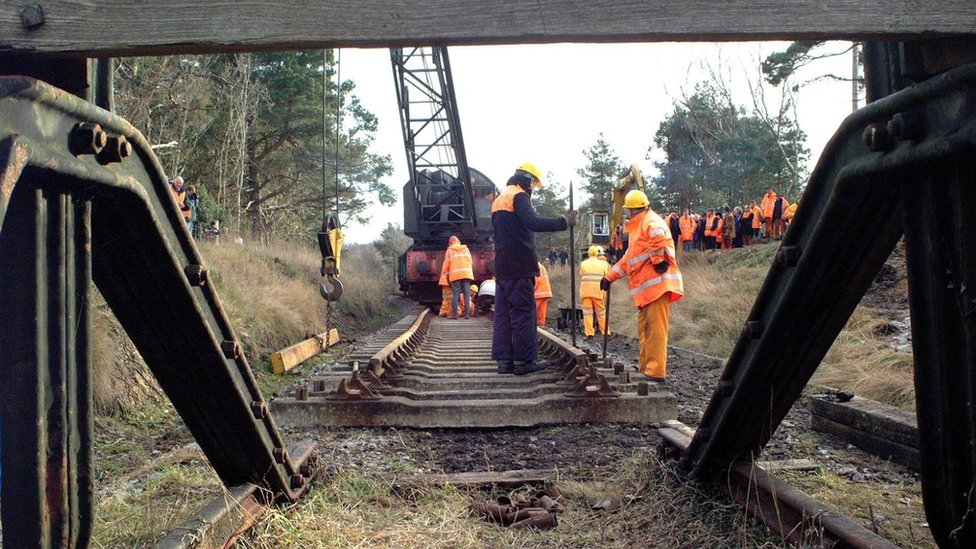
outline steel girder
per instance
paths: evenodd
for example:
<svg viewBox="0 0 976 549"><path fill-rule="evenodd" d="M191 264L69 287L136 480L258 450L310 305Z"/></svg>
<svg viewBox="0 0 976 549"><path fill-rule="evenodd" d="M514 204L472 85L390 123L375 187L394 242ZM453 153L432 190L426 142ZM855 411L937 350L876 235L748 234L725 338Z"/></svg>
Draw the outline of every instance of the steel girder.
<svg viewBox="0 0 976 549"><path fill-rule="evenodd" d="M824 151L804 194L803 202L782 243L695 436L682 459L683 465L704 476L759 453L798 397L904 231L910 290L918 422L920 428L923 489L927 516L935 539L943 547L970 547L976 539L976 442L976 355L976 296L972 295L976 284L976 233L972 227L976 190L976 65L964 65L910 85L910 68L929 63L913 62L928 53L897 44L869 44L867 71L870 95L877 100L847 118Z"/></svg>
<svg viewBox="0 0 976 549"><path fill-rule="evenodd" d="M144 137L126 121L75 96L29 77L0 77L0 383L3 489L1 499L4 544L13 547L87 547L92 518L90 345L89 286L94 281L226 486L252 483L264 488L265 497L295 499L303 490L309 469L291 458L240 348L161 168Z"/></svg>

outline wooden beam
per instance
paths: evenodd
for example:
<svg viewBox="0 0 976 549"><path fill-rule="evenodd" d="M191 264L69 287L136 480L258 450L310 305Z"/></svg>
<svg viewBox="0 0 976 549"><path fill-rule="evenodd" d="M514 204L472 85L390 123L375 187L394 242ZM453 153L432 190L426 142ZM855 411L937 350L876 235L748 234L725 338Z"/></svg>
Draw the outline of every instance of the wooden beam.
<svg viewBox="0 0 976 549"><path fill-rule="evenodd" d="M95 3L72 0L47 0L43 2L0 2L0 52L40 53L109 56L354 47L382 47L416 45L459 45L579 42L686 41L726 41L792 39L903 39L976 34L976 3L971 0L829 0L617 0L552 0L536 2L513 2L509 0L441 0L426 7L409 0L346 0L283 2L267 0L238 1L160 0L103 0Z"/></svg>
<svg viewBox="0 0 976 549"><path fill-rule="evenodd" d="M338 330L334 328L329 331L327 339L325 333L323 333L293 345L275 353L271 357L271 362L274 373L278 374L282 374L315 355L328 347L336 344L339 340Z"/></svg>
<svg viewBox="0 0 976 549"><path fill-rule="evenodd" d="M540 485L550 483L555 476L555 470L510 470L508 471L483 471L440 474L435 473L401 476L388 479L391 485L397 488L405 488L439 486L450 484L457 487L479 487L494 486L508 488L516 488L527 485Z"/></svg>

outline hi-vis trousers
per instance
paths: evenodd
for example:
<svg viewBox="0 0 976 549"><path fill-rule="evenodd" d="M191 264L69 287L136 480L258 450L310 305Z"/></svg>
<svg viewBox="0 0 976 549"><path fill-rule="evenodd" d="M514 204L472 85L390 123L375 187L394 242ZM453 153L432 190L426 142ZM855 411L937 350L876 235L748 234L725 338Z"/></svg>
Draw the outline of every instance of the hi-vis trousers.
<svg viewBox="0 0 976 549"><path fill-rule="evenodd" d="M665 292L661 297L639 309L638 322L638 332L640 340L640 369L644 375L654 378L664 378L666 374L669 311L671 300L670 292Z"/></svg>
<svg viewBox="0 0 976 549"><path fill-rule="evenodd" d="M596 314L601 334L606 333L606 313L604 300L591 297L583 297L581 303L583 312L584 328L584 334L587 336L595 336L595 331L593 317L594 313Z"/></svg>

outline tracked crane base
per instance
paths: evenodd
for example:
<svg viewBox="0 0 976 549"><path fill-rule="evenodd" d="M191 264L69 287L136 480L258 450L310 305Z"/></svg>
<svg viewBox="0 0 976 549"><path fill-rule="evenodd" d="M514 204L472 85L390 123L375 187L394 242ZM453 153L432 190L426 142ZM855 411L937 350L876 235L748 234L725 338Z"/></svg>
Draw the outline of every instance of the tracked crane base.
<svg viewBox="0 0 976 549"><path fill-rule="evenodd" d="M599 422L620 423L654 423L676 418L676 396L651 384L646 395L637 395L638 385L646 378L633 372L614 373L612 368L595 368L616 392L611 396L566 396L576 385L574 376L559 369L557 350L539 358L552 364L546 370L523 376L499 375L490 356L492 326L489 318L451 320L437 317L431 320L426 337L412 356L398 362L401 374L373 387L380 396L370 399L336 399L334 393L341 380L350 377L355 363L365 364L370 358L368 353L384 347L403 333L416 319L412 315L386 330L360 352L346 357L350 364L312 377L309 384L314 390L274 400L272 407L278 424L285 427L337 426L362 427L466 428L521 427L556 424Z"/></svg>

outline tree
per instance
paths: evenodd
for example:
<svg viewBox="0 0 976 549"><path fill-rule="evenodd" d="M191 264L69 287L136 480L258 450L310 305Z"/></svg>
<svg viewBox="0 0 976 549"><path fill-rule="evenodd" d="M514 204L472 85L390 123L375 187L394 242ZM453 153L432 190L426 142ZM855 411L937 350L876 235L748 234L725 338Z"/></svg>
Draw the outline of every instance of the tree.
<svg viewBox="0 0 976 549"><path fill-rule="evenodd" d="M807 84L824 79L852 82L852 110L857 110L859 97L864 89L864 81L860 74L859 68L863 62L860 53L860 46L856 43L851 43L849 47L839 51L828 50L825 41L798 41L790 44L785 51L775 52L769 55L761 64L761 70L768 83L774 86L780 86L796 91ZM807 81L794 85L789 82L796 74L799 69L820 60L848 54L852 56L851 76L844 76L832 73L823 73Z"/></svg>
<svg viewBox="0 0 976 549"><path fill-rule="evenodd" d="M342 101L338 108L334 86L323 95L324 77L336 74L336 63L320 51L202 56L183 56L126 59L119 63L116 81L118 112L143 130L170 176L180 175L214 199L215 207L206 210L218 220L236 219L238 230L246 225L256 238L272 235L310 240L321 222L322 210L335 208L335 194L343 221L359 219L372 201L390 205L396 200L393 190L381 180L392 172L390 157L369 151L379 122L354 96L355 84L347 80L340 83Z"/></svg>
<svg viewBox="0 0 976 549"><path fill-rule="evenodd" d="M601 132L595 144L583 152L588 164L585 167L577 170L578 175L583 178L582 189L589 197L580 209L584 212L590 213L594 210L606 210L611 207L613 198L612 193L615 183L626 168L606 141Z"/></svg>
<svg viewBox="0 0 976 549"><path fill-rule="evenodd" d="M396 272L398 259L402 254L406 252L413 240L404 234L400 226L394 223L388 223L381 233L379 238L372 243L373 246L380 257L385 267L392 273Z"/></svg>
<svg viewBox="0 0 976 549"><path fill-rule="evenodd" d="M534 207L538 215L546 217L562 216L568 209L568 196L566 187L555 181L551 172L545 176L545 185L540 189L533 191L531 199ZM569 244L567 231L542 233L536 235L536 251L539 258L545 257L551 248L567 248Z"/></svg>
<svg viewBox="0 0 976 549"><path fill-rule="evenodd" d="M656 163L659 173L653 182L660 189L665 211L679 211L686 207L697 210L745 203L761 195L767 187L772 187L789 196L796 196L799 179L797 175L804 167L808 152L802 144L806 138L791 117L780 116L773 124L766 115L750 114L732 101L731 94L713 81L696 84L694 93L675 101L673 112L661 123L654 137L654 144L665 152L665 161Z"/></svg>

